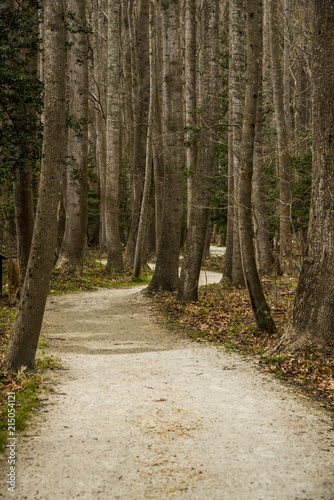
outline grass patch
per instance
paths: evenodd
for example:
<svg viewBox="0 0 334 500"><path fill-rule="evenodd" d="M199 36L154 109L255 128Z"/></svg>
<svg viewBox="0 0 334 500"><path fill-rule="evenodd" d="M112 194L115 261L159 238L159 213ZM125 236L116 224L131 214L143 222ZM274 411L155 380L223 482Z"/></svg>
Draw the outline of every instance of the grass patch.
<svg viewBox="0 0 334 500"><path fill-rule="evenodd" d="M52 391L52 385L50 385L50 372L61 367L59 361L52 356L46 357L37 358L35 369L28 372L22 371L15 375L8 375L0 372L1 389L0 396L0 451L4 453L7 443L8 435L8 393L15 393L15 435L25 429L31 414L31 410L40 404L40 394Z"/></svg>
<svg viewBox="0 0 334 500"><path fill-rule="evenodd" d="M134 278L132 274L132 270L127 270L121 273L114 270L107 272L105 266L99 262L90 260L85 263L82 275L81 277L66 275L62 275L59 270L54 269L49 290L50 295L57 295L65 293L69 293L79 291L92 291L101 288L119 288L137 285L144 285L149 283L154 272L147 267L143 267L140 278Z"/></svg>

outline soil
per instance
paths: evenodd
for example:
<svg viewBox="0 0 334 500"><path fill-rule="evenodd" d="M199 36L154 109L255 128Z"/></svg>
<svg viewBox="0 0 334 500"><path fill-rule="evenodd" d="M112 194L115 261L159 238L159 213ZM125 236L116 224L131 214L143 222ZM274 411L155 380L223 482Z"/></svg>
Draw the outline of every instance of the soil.
<svg viewBox="0 0 334 500"><path fill-rule="evenodd" d="M235 354L228 354L214 346L195 342L164 325L141 287L126 288L49 297L47 305L42 335L48 339L50 352L60 358L65 369L60 372L56 393L47 395L25 437L20 438L16 450L16 492L7 491L6 478L8 463L3 461L2 498L19 500L110 499L269 500L334 499L334 434L331 416L308 399L294 393L269 376L264 376L253 363Z"/></svg>

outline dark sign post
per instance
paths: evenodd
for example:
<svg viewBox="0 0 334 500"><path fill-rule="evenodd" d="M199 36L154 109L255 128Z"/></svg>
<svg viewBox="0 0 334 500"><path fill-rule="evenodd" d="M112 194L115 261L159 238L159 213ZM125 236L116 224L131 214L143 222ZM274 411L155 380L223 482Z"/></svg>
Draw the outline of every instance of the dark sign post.
<svg viewBox="0 0 334 500"><path fill-rule="evenodd" d="M2 296L3 292L3 282L2 277L3 265L2 263L4 259L5 261L8 257L0 253L0 296Z"/></svg>

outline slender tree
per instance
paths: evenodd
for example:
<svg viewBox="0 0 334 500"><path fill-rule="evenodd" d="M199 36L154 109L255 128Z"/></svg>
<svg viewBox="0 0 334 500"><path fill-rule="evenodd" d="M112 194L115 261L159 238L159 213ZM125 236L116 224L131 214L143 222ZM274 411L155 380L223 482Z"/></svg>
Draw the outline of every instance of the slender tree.
<svg viewBox="0 0 334 500"><path fill-rule="evenodd" d="M262 0L246 0L247 24L247 63L245 96L244 113L242 133L242 144L239 195L239 225L243 270L253 313L258 329L262 331L275 331L275 325L271 315L270 309L265 298L257 269L253 241L251 198L253 167L255 131L259 82L261 75L261 36L262 30L259 30L259 25L262 20Z"/></svg>
<svg viewBox="0 0 334 500"><path fill-rule="evenodd" d="M313 157L311 205L306 253L299 280L292 312L287 328L275 350L279 353L311 353L322 356L333 356L334 352L334 199L334 98L332 89L334 85L334 64L332 48L334 41L334 3L330 0L312 0L313 20L312 57L313 103Z"/></svg>
<svg viewBox="0 0 334 500"><path fill-rule="evenodd" d="M186 164L188 177L187 182L188 207L187 218L188 226L190 223L190 209L192 201L192 192L193 176L196 165L196 157L197 149L196 145L197 129L197 115L196 111L197 105L197 54L196 31L196 0L185 0L184 4L185 16L184 27L185 49L185 112L186 142L188 142L186 152Z"/></svg>
<svg viewBox="0 0 334 500"><path fill-rule="evenodd" d="M279 206L278 210L280 225L280 262L283 272L288 273L292 272L292 244L291 221L291 171L288 147L288 124L285 116L283 76L280 52L278 24L278 6L277 2L269 1L269 6L271 33L271 57L272 77L275 112L275 118L277 134L278 155L279 163Z"/></svg>
<svg viewBox="0 0 334 500"><path fill-rule="evenodd" d="M263 147L263 67L262 63L263 57L262 52L262 43L260 44L260 55L258 61L258 69L260 76L258 83L256 121L254 144L253 174L252 191L254 210L253 214L254 218L256 248L258 267L262 274L266 274L271 271L273 264L272 252L270 247L269 230L266 202L266 188ZM262 42L263 36L263 15L259 22L259 35Z"/></svg>
<svg viewBox="0 0 334 500"><path fill-rule="evenodd" d="M115 268L119 270L123 270L123 261L119 230L118 215L119 176L120 154L120 0L108 0L108 79L107 102L107 157L106 180L105 205L106 231L106 241L108 258L107 263L107 269Z"/></svg>
<svg viewBox="0 0 334 500"><path fill-rule="evenodd" d="M149 54L150 88L149 111L148 120L146 152L145 179L139 225L138 230L134 263L134 276L139 277L143 256L145 237L145 233L149 220L149 204L151 191L152 177L152 144L153 128L155 101L155 72L154 68L155 56L155 45L154 22L154 4L153 0L150 0L150 17Z"/></svg>
<svg viewBox="0 0 334 500"><path fill-rule="evenodd" d="M23 366L34 368L37 347L53 264L57 233L57 215L60 198L62 173L65 160L65 67L66 56L65 47L64 6L63 0L46 0L44 6L45 46L45 100L44 117L45 121L41 173L37 211L31 250L26 274L21 294L21 298L10 341L5 357L2 369L6 371L18 370Z"/></svg>
<svg viewBox="0 0 334 500"><path fill-rule="evenodd" d="M66 182L65 197L66 216L65 231L61 251L57 264L62 273L77 275L82 275L84 256L87 245L88 184L88 55L88 46L86 12L86 0L68 0L68 33L69 43L68 60L69 82L68 133L68 143Z"/></svg>
<svg viewBox="0 0 334 500"><path fill-rule="evenodd" d="M151 290L161 289L170 290L177 288L178 277L180 238L181 232L183 185L184 157L183 101L181 52L180 48L180 2L176 0L161 0L161 8L163 43L163 92L162 99L163 103L164 145L164 191L161 230L156 267L150 286Z"/></svg>
<svg viewBox="0 0 334 500"><path fill-rule="evenodd" d="M202 46L202 58L201 71L202 69L200 132L198 147L196 171L193 180L193 190L191 200L189 223L187 234L185 251L178 291L178 299L184 301L198 300L198 282L206 238L211 197L212 180L214 175L217 132L219 116L219 4L217 0L211 2L204 2L202 10L203 35Z"/></svg>
<svg viewBox="0 0 334 500"><path fill-rule="evenodd" d="M155 223L156 245L156 255L158 252L161 230L162 211L164 176L163 134L162 127L162 104L160 96L162 95L162 56L163 52L162 45L161 5L158 1L155 6L155 42L156 46L155 51L155 74L156 92L153 129L153 158L154 178L155 210Z"/></svg>
<svg viewBox="0 0 334 500"><path fill-rule="evenodd" d="M93 33L93 79L94 85L90 90L91 100L92 98L95 114L95 138L96 136L95 148L96 160L99 183L100 199L100 223L99 238L100 250L105 249L106 245L105 211L106 175L106 163L107 157L106 138L107 126L106 128L107 112L107 64L104 63L107 59L107 49L108 51L107 40L108 21L107 14L107 0L95 0L92 10L94 16Z"/></svg>
<svg viewBox="0 0 334 500"><path fill-rule="evenodd" d="M132 267L134 262L134 258L141 207L141 203L144 185L146 157L146 144L148 120L149 94L150 96L149 81L149 0L139 0L135 2L132 0L129 3L129 22L131 53L133 122L133 150L131 156L131 176L132 180L131 187L132 192L131 223L124 259L126 265Z"/></svg>
<svg viewBox="0 0 334 500"><path fill-rule="evenodd" d="M230 130L229 135L229 169L228 173L229 183L229 195L228 199L229 207L229 214L226 257L226 264L224 277L231 280L234 285L244 285L244 278L242 269L239 234L238 227L238 196L239 174L240 152L243 114L242 109L244 82L245 58L245 17L244 0L230 0L229 11L229 21L230 25L229 30L230 55L229 62L229 126Z"/></svg>

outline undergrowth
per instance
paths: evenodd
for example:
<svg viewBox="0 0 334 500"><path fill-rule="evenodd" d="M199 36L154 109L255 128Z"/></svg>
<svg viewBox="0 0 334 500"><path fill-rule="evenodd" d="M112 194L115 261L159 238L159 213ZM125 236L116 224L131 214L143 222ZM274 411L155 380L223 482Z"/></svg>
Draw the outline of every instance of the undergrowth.
<svg viewBox="0 0 334 500"><path fill-rule="evenodd" d="M116 270L106 271L105 267L101 262L90 260L85 263L82 275L81 277L77 276L63 275L59 270L54 269L50 285L49 294L54 295L78 291L91 291L100 288L120 288L149 283L153 273L153 271L147 267L142 267L141 278L134 278L130 269L120 273Z"/></svg>

